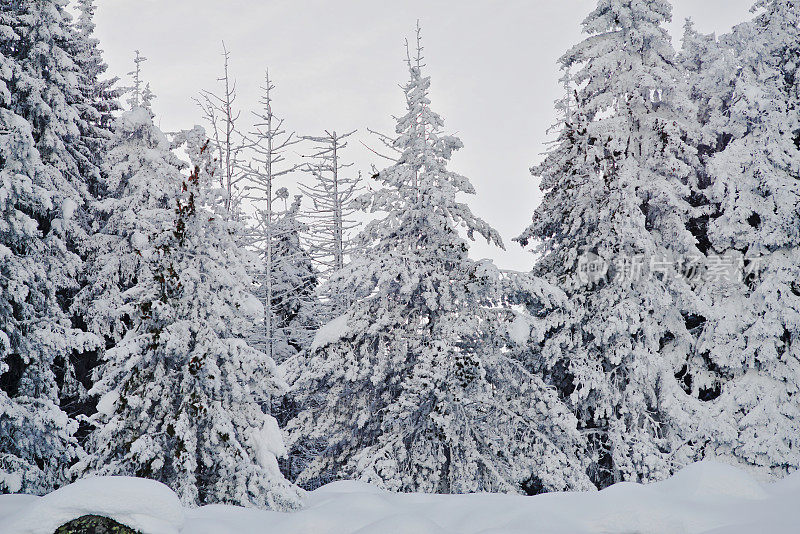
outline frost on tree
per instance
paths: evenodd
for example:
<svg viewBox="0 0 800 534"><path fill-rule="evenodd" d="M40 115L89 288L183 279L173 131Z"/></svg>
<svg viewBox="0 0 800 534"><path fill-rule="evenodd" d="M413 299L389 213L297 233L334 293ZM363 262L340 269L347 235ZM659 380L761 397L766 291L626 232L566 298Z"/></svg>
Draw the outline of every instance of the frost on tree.
<svg viewBox="0 0 800 534"><path fill-rule="evenodd" d="M705 407L675 377L685 371L694 338L686 325L703 310L687 280L679 268L700 257L695 238L686 227L695 212L687 200L695 187L698 163L696 152L688 142L698 137L694 108L689 100L664 24L671 19L671 7L663 0L601 0L582 24L588 37L561 57L561 66L570 76L573 89L571 99L560 104L566 116L557 141L543 163L531 170L540 179L545 200L534 213L532 225L517 239L524 245L535 241L542 257L533 271L564 290L573 309L538 349L548 369L561 370L550 378L577 414L582 429L590 439L591 478L600 487L622 480L645 481L661 479L696 457L695 445L704 437Z"/></svg>
<svg viewBox="0 0 800 534"><path fill-rule="evenodd" d="M229 72L230 53L223 42L223 76L217 80L222 83L222 92L202 91L200 97L196 99L211 130L210 140L217 166L215 174L225 192L225 210L229 218L240 217L242 194L242 183L246 178L244 166L244 154L246 143L237 126L240 113L236 108L237 84Z"/></svg>
<svg viewBox="0 0 800 534"><path fill-rule="evenodd" d="M688 79L690 97L697 109L697 115L702 134L699 145L700 157L706 157L724 149L731 138L729 112L734 97L733 92L738 66L733 48L713 34L701 34L696 30L692 21L688 19L685 24L681 51L679 59Z"/></svg>
<svg viewBox="0 0 800 534"><path fill-rule="evenodd" d="M306 237L311 255L326 278L344 267L346 259L354 252L353 234L360 224L353 216L358 209L357 198L363 189L360 183L360 176L350 176L347 170L354 164L343 162L343 153L347 146L347 140L355 131L343 134L326 131L324 136L308 136L303 139L314 143L314 152L308 156L313 161L304 168L315 178L311 185L300 184L300 188L309 200L304 215L309 227ZM331 294L324 297L331 305L331 313L336 314L335 310L350 304L342 299L342 295Z"/></svg>
<svg viewBox="0 0 800 534"><path fill-rule="evenodd" d="M285 510L299 505L299 492L281 476L276 458L284 453L283 441L274 418L263 412L261 406L286 389L273 361L247 344L244 338L249 323L262 311L257 299L247 292L249 280L230 222L225 217L225 193L216 185L204 130L198 127L179 136L196 166L190 177L164 176L176 193L171 200L175 211L170 231L133 239L132 246L147 247L145 277L122 295L132 325L114 347L107 351L92 392L100 395L96 420L100 425L90 439L89 470L98 475L124 474L156 479L168 485L188 504L225 503Z"/></svg>
<svg viewBox="0 0 800 534"><path fill-rule="evenodd" d="M768 475L781 476L800 468L800 266L800 116L797 111L800 104L798 68L800 64L800 5L791 0L762 0L755 4L753 19L736 27L726 39L734 44L741 68L735 80L728 128L734 138L708 165L712 183L709 195L718 212L709 225L709 237L715 253L728 259L740 276L718 279L710 291L714 314L703 336L703 353L729 377L721 398L732 431L713 435L712 446L717 454L730 455Z"/></svg>
<svg viewBox="0 0 800 534"><path fill-rule="evenodd" d="M300 198L296 196L292 203L288 204L289 192L278 182L297 170L299 166L286 163L286 151L298 142L293 133L287 133L283 126L283 120L277 117L273 108L273 92L275 88L267 72L259 111L254 113L256 120L253 130L248 136L248 146L254 155L247 169L243 197L249 201L254 212L247 230L248 244L256 250L257 261L252 271L256 285L255 292L263 306L263 316L252 325L249 339L253 346L264 352L269 358L281 363L308 346L316 323L315 289L317 282L316 270L309 255L301 246L300 235L308 229L299 219Z"/></svg>
<svg viewBox="0 0 800 534"><path fill-rule="evenodd" d="M590 485L579 460L580 440L574 418L541 380L525 371L503 348L508 331L491 305L499 274L490 263L470 261L464 231L470 240L478 233L495 245L502 245L498 234L456 197L475 192L468 179L446 168L452 153L463 146L458 138L442 133L443 120L430 109L429 91L430 79L422 74L421 47L415 57L408 59L410 79L404 86L406 113L397 120L396 136L389 144L397 153L397 161L377 175L382 187L366 197L371 212L384 215L367 225L359 236L360 251L332 282L337 290L365 296L353 302L343 315L319 329L306 366L292 389L304 410L289 424L293 445L319 439L321 454L310 461L298 480L305 482L329 478L358 478L391 490L454 493L484 491L523 492L526 484L543 490L582 489Z"/></svg>
<svg viewBox="0 0 800 534"><path fill-rule="evenodd" d="M82 197L76 187L76 166L66 146L76 133L74 109L69 104L73 95L71 60L63 49L67 21L59 2L22 3L0 1L0 395L0 492L45 493L65 482L68 467L76 457L75 425L59 407L59 386L54 370L56 360L63 362L78 341L59 305L58 293L72 289L81 260L68 249L74 228L73 217Z"/></svg>
<svg viewBox="0 0 800 534"><path fill-rule="evenodd" d="M711 179L706 169L713 155L725 149L733 136L729 119L735 79L739 68L733 47L713 34L701 34L695 29L692 20L686 20L679 61L686 75L689 87L689 96L696 108L700 134L696 144L701 164L697 179L697 186L693 189L690 201L697 209L687 226L697 239L700 251L707 254L711 248L708 233L709 221L716 211L709 197ZM717 395L722 378L714 373L700 378L696 373L702 373L702 365L688 373L695 376L695 386L701 386ZM697 316L695 330L702 330L706 317ZM706 289L700 286L701 293Z"/></svg>

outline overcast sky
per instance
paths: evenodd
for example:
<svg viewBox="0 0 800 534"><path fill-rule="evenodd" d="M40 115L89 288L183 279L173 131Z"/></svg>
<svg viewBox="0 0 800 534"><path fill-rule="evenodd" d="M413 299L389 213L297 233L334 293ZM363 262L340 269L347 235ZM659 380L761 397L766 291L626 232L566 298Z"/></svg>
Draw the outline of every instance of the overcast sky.
<svg viewBox="0 0 800 534"><path fill-rule="evenodd" d="M392 116L404 113L404 99L398 85L406 80L403 41L412 35L417 18L421 20L428 75L432 76L432 108L444 117L447 130L460 136L466 145L453 159L452 169L470 177L478 193L468 201L474 212L498 228L506 242L506 253L476 242L471 251L474 257L493 257L502 269L529 270L533 257L510 239L523 231L540 199L536 181L527 170L540 159L548 138L546 130L554 121L553 101L561 95L556 61L563 52L581 39L581 22L594 6L595 0L417 0L411 1L337 0L99 0L96 29L112 73L124 77L132 68L133 49L149 58L142 71L157 97L153 107L162 128L167 131L190 127L202 121L192 98L202 89L215 89L222 68L221 41L232 53L231 71L238 81L240 106L247 111L255 106L266 66L277 87L274 95L276 112L285 118L287 127L303 135L315 135L326 129L359 130L360 139L377 148L366 127L392 134L394 126ZM675 46L679 46L684 18L692 17L700 31L721 33L748 17L752 0L675 0L672 33ZM345 156L366 172L371 164L384 165L358 142L352 142Z"/></svg>

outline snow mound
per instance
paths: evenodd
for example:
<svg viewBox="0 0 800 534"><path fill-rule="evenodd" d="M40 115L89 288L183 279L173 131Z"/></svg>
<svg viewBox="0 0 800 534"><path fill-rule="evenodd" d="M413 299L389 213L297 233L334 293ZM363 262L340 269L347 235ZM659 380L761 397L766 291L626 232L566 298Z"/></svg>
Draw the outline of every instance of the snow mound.
<svg viewBox="0 0 800 534"><path fill-rule="evenodd" d="M783 493L795 493L800 494L800 471L798 471L784 479L773 484L770 489L774 492Z"/></svg>
<svg viewBox="0 0 800 534"><path fill-rule="evenodd" d="M364 527L354 532L353 534L372 534L376 533L389 534L448 534L448 532L442 529L438 524L427 518L408 514L399 514L382 519Z"/></svg>
<svg viewBox="0 0 800 534"><path fill-rule="evenodd" d="M700 500L733 498L759 500L767 499L770 495L761 484L744 472L729 465L711 461L703 461L688 466L669 479L652 485L659 490L677 496L692 498Z"/></svg>
<svg viewBox="0 0 800 534"><path fill-rule="evenodd" d="M800 472L774 484L762 485L735 467L708 461L689 466L669 480L649 485L621 483L600 492L554 493L530 497L495 494L450 495L396 494L359 481L338 481L306 494L304 508L296 512L284 513L219 505L183 510L175 494L159 483L140 479L117 477L86 479L41 498L23 495L0 495L0 534L52 534L58 526L85 514L104 515L147 534L598 534L752 534L756 533L793 534L800 531Z"/></svg>
<svg viewBox="0 0 800 534"><path fill-rule="evenodd" d="M184 511L177 496L166 486L154 481L130 477L100 477L81 480L38 499L25 503L9 516L0 519L0 532L10 534L52 534L59 526L85 515L98 515L107 517L146 534L180 534L184 521ZM3 496L2 502L8 497Z"/></svg>
<svg viewBox="0 0 800 534"><path fill-rule="evenodd" d="M350 480L343 480L333 482L321 487L312 493L315 495L340 494L364 493L369 494L381 494L388 493L383 490L365 482Z"/></svg>

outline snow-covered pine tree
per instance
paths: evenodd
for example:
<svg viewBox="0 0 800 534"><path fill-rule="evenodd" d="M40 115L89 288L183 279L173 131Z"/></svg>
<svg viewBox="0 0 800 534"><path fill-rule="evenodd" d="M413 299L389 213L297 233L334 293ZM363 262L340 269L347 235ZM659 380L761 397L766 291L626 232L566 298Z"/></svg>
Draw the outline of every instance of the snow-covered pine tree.
<svg viewBox="0 0 800 534"><path fill-rule="evenodd" d="M281 476L276 459L285 449L277 422L260 408L286 389L273 361L247 344L244 338L250 321L262 312L258 300L247 292L248 276L234 237L236 230L225 216L225 193L212 182L215 168L202 127L179 134L195 166L191 176L180 181L180 192L171 200L177 204L172 228L167 232L137 240L144 249L142 256L149 264L145 277L122 296L132 325L118 344L107 352L93 392L102 396L98 405L100 428L92 435L90 469L97 474L128 474L156 479L170 486L186 504L224 503L287 510L299 505L299 492ZM167 175L166 192L175 185Z"/></svg>
<svg viewBox="0 0 800 534"><path fill-rule="evenodd" d="M12 108L31 124L33 137L43 162L60 173L65 185L60 191L71 215L64 223L64 237L68 250L81 260L85 258L91 220L88 208L98 181L98 168L103 151L97 144L109 131L91 123L98 118L91 86L94 68L102 70L99 51L92 50L91 38L78 26L88 30L91 19L83 16L76 27L66 9L67 0L47 0L34 2L11 2L7 12L15 20L13 32L16 37L13 52L19 69L13 73ZM70 336L70 350L56 356L54 368L59 385L61 405L73 416L83 409L76 401L82 390L78 369L91 346L90 337L76 330ZM81 264L77 261L74 269L62 271L58 290L59 304L65 312L71 307L72 299L83 283Z"/></svg>
<svg viewBox="0 0 800 534"><path fill-rule="evenodd" d="M417 55L408 57L410 79L405 85L406 113L398 118L393 148L399 153L397 162L378 174L383 187L367 196L371 212L385 215L367 225L359 236L363 247L332 281L340 290L364 295L337 318L319 329L305 368L293 388L303 410L289 425L293 445L319 441L322 453L307 465L299 481L331 478L358 478L392 490L455 493L482 491L521 492L533 480L545 490L589 488L579 457L581 440L573 417L542 381L525 370L503 350L507 328L490 306L498 273L490 263L469 260L467 241L458 233L462 227L470 239L479 234L498 246L502 244L498 233L471 212L456 196L475 193L468 179L446 168L452 153L463 146L459 139L442 133L443 121L429 106L430 78L424 76L418 31Z"/></svg>
<svg viewBox="0 0 800 534"><path fill-rule="evenodd" d="M100 196L92 206L92 214L98 229L93 233L84 270L86 283L74 300L73 313L82 318L88 332L98 338L96 361L84 361L94 381L103 380L108 368L119 364L107 350L115 348L129 330L134 330L143 320L135 296L145 291L153 284L154 268L152 257L158 244L169 238L174 226L174 204L184 177L181 173L182 163L171 151L169 141L155 125L150 112L139 105L120 116L114 123L114 131L101 173ZM102 429L97 426L85 445L90 456L81 469L90 469L100 449L111 445L104 442ZM139 91L134 91L133 98L141 102ZM84 399L92 403L93 398L84 393Z"/></svg>
<svg viewBox="0 0 800 534"><path fill-rule="evenodd" d="M719 276L710 291L714 313L707 326L701 348L708 359L728 376L721 400L734 431L714 434L711 446L716 454L731 456L767 475L782 476L800 468L800 271L800 75L800 6L794 0L761 0L754 5L755 18L736 27L727 39L737 49L740 67L728 112L733 139L708 165L711 178L710 199L717 207L718 215L709 222L709 237L714 251L721 259L722 273L745 269L742 277Z"/></svg>
<svg viewBox="0 0 800 534"><path fill-rule="evenodd" d="M260 103L262 107L255 115L256 123L248 138L253 157L246 176L245 197L250 203L255 213L248 231L250 244L255 248L258 260L254 270L254 278L257 284L255 291L264 306L264 318L255 324L250 337L251 343L277 362L281 363L307 346L314 328L316 271L307 252L301 246L299 237L307 227L298 220L299 199L288 205L289 192L285 187L278 187L278 180L297 170L299 166L286 163L285 150L298 142L293 133L287 133L283 128L283 121L274 114L272 93L275 88L267 72Z"/></svg>
<svg viewBox="0 0 800 534"><path fill-rule="evenodd" d="M700 163L696 186L692 191L690 201L696 209L687 226L698 241L698 249L705 254L713 254L708 234L708 222L717 213L709 197L710 176L706 168L712 156L724 149L733 136L730 130L729 111L733 96L733 88L738 66L733 48L712 34L701 34L696 30L693 21L686 19L679 60L689 84L689 96L696 107L700 131L700 136L697 146ZM725 379L716 369L711 369L705 357L699 356L690 359L682 377L692 379L692 385L704 399L710 399L719 395L721 385ZM690 320L693 333L702 333L711 309L707 309L705 314L696 316ZM701 284L697 287L699 295L706 297L708 284Z"/></svg>
<svg viewBox="0 0 800 534"><path fill-rule="evenodd" d="M4 81L0 81L0 241L0 493L21 492L42 494L51 491L66 480L66 470L77 456L77 446L73 435L78 426L59 408L58 389L54 372L55 357L67 353L68 324L58 305L56 281L60 278L59 271L75 261L67 251L60 230L61 220L52 213L59 211L54 200L59 176L41 162L28 122L5 107L10 95ZM8 65L0 58L0 72Z"/></svg>
<svg viewBox="0 0 800 534"><path fill-rule="evenodd" d="M71 377L70 351L81 348L86 338L71 328L64 312L71 293L75 290L81 262L76 252L84 241L86 220L83 205L88 195L76 158L80 141L79 114L74 103L81 101L77 85L77 70L70 46L73 32L62 0L34 2L0 1L0 66L3 146L0 156L3 173L3 283L4 346L2 352L3 414L0 422L4 477L10 474L3 486L5 491L15 488L33 492L49 491L64 481L64 470L77 455L72 435L76 427L59 408L58 388Z"/></svg>
<svg viewBox="0 0 800 534"><path fill-rule="evenodd" d="M77 195L73 199L79 207L86 189L82 182L74 148L80 137L79 114L75 104L81 100L79 88L79 71L75 59L72 39L74 35L70 16L65 10L67 0L44 0L35 2L5 1L3 7L11 34L4 36L15 71L9 74L13 85L10 106L33 125L33 134L44 163L55 167L75 189Z"/></svg>
<svg viewBox="0 0 800 534"><path fill-rule="evenodd" d="M353 252L352 243L352 233L360 224L352 217L358 210L356 201L363 188L360 184L360 177L347 175L345 171L354 164L342 161L342 153L347 147L347 140L355 131L342 134L325 130L325 136L306 136L302 138L315 144L312 153L307 156L313 160L304 169L313 176L314 182L310 185L300 184L300 189L310 200L310 204L303 215L308 221L309 230L306 237L313 258L323 271L335 271L343 268L347 257Z"/></svg>
<svg viewBox="0 0 800 534"><path fill-rule="evenodd" d="M69 352L82 342L63 312L63 297L74 288L81 261L74 251L82 229L76 221L85 193L71 148L78 136L77 113L72 103L77 101L74 63L68 51L69 21L61 1L24 2L0 1L0 210L0 333L0 491L48 492L65 481L66 470L78 453L73 436L76 426L59 407L59 379L65 378Z"/></svg>
<svg viewBox="0 0 800 534"><path fill-rule="evenodd" d="M679 55L680 64L686 73L689 85L689 95L697 109L702 135L698 148L700 157L704 159L724 149L732 136L730 130L729 113L733 98L733 91L736 77L739 69L734 49L718 39L715 34L702 34L696 30L692 21L687 19L684 28L681 51Z"/></svg>
<svg viewBox="0 0 800 534"><path fill-rule="evenodd" d="M732 124L729 119L735 81L739 68L734 48L723 39L717 39L716 35L699 33L690 19L686 20L679 59L689 86L689 96L697 110L700 136L696 144L700 163L696 186L691 190L690 203L696 208L687 226L697 240L699 250L706 255L707 266L718 260L713 251L708 233L709 221L718 215L717 208L710 198L711 178L708 171L708 166L713 156L723 150L733 137ZM694 352L680 376L686 388L691 388L696 395L705 400L712 400L719 396L722 385L727 379L724 373L711 362L702 348ZM687 322L696 338L701 338L706 328L706 323L716 308L706 307L704 313L689 317ZM696 286L697 294L708 303L712 302L709 292L713 292L713 284L701 283ZM694 345L696 349L702 346L701 342Z"/></svg>
<svg viewBox="0 0 800 534"><path fill-rule="evenodd" d="M73 39L75 34L70 15L64 10L68 0L43 0L34 2L5 1L2 9L9 21L9 32L4 38L8 46L13 71L9 73L11 97L10 107L31 124L33 137L43 162L60 173L65 184L60 193L68 196L72 215L66 229L69 249L76 252L86 238L87 219L84 204L91 199L79 162L82 142L79 104L83 102L79 84L80 72L76 60ZM64 273L74 278L78 273Z"/></svg>
<svg viewBox="0 0 800 534"><path fill-rule="evenodd" d="M119 78L104 79L108 66L103 59L98 40L94 36L95 27L94 18L96 9L95 0L77 0L77 7L79 14L71 41L78 73L78 84L80 99L76 106L79 112L79 120L80 134L77 157L82 176L87 183L91 194L96 197L100 192L102 159L108 149L112 134L111 130L114 119L114 113L120 110L118 99L123 92L115 87Z"/></svg>
<svg viewBox="0 0 800 534"><path fill-rule="evenodd" d="M86 285L76 297L73 307L75 313L81 317L88 332L98 337L100 349L114 347L139 320L140 310L131 307L127 299L150 285L154 276L152 258L154 248L171 234L174 224L174 205L183 177L180 171L184 164L171 152L168 140L153 122L150 112L142 107L135 107L115 121L114 132L102 171L101 197L93 205L92 214L99 228L93 233L85 268Z"/></svg>
<svg viewBox="0 0 800 534"><path fill-rule="evenodd" d="M700 429L708 420L699 401L686 393L675 376L685 368L693 342L686 320L702 311L686 278L679 274L680 263L701 256L687 225L693 211L687 199L696 183L697 155L687 141L696 138L696 120L668 35L663 26L671 18L671 7L665 0L599 0L596 9L582 22L588 37L561 57L561 68L570 73L574 89L571 102L559 106L568 111L558 139L542 164L531 170L540 180L545 199L533 215L533 223L517 240L524 245L536 240L541 257L533 271L564 290L572 305L561 326L553 329L538 350L553 383L572 406L591 445L591 477L600 488L621 480L647 481L661 479L696 456L693 445L704 436Z"/></svg>
<svg viewBox="0 0 800 534"><path fill-rule="evenodd" d="M119 78L103 79L107 66L103 59L98 40L94 36L95 27L94 18L96 9L94 0L78 0L76 7L79 14L77 20L73 25L69 43L77 70L79 100L74 104L78 114L79 136L72 151L78 165L79 172L88 190L84 226L87 236L97 230L96 212L92 210L91 202L103 194L103 160L111 145L114 114L120 110L118 99L123 91L116 87ZM91 386L91 371L96 364L100 341L96 341L71 353L68 365L63 366L65 377L61 395L62 405L72 417L90 414L93 409L92 402L85 393ZM65 303L76 327L87 332L87 327L79 315L75 315L75 304L72 296L81 291L87 284L85 266L79 277L77 286ZM83 260L87 259L93 243L90 239L78 244L77 251ZM80 438L83 434L82 428L78 434Z"/></svg>
<svg viewBox="0 0 800 534"><path fill-rule="evenodd" d="M265 306L270 303L263 318L254 324L249 339L253 346L273 357L278 363L282 363L309 346L318 322L316 301L317 271L310 256L301 245L301 234L307 227L298 218L302 196L296 195L291 205L288 204L289 191L283 187L276 190L268 212L260 211L255 215L261 219L247 232L256 251L257 260L253 270L256 286L253 292Z"/></svg>
<svg viewBox="0 0 800 534"><path fill-rule="evenodd" d="M279 188L276 197L284 200L284 207L277 215L274 224L274 234L273 283L272 287L273 295L272 308L277 320L277 326L295 354L309 347L318 325L316 288L318 283L318 273L311 256L301 245L301 234L307 232L307 227L299 218L302 197L296 194L291 205L286 204L288 192L285 188Z"/></svg>

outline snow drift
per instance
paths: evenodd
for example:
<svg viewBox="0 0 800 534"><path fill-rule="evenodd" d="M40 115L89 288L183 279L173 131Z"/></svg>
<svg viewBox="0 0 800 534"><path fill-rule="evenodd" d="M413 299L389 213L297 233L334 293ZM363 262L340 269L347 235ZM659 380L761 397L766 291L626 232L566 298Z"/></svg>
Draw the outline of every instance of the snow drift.
<svg viewBox="0 0 800 534"><path fill-rule="evenodd" d="M736 468L713 462L701 462L685 469L669 480L649 485L622 483L596 493L554 493L531 497L491 494L452 495L394 494L360 482L350 481L335 482L305 495L305 508L292 514L216 505L184 510L174 493L158 482L126 477L107 477L82 480L43 497L19 495L0 495L0 531L4 534L52 534L57 526L86 514L103 515L149 534L523 534L639 533L644 534L747 534L764 531L773 534L797 532L800 519L800 472L774 484L762 484Z"/></svg>

